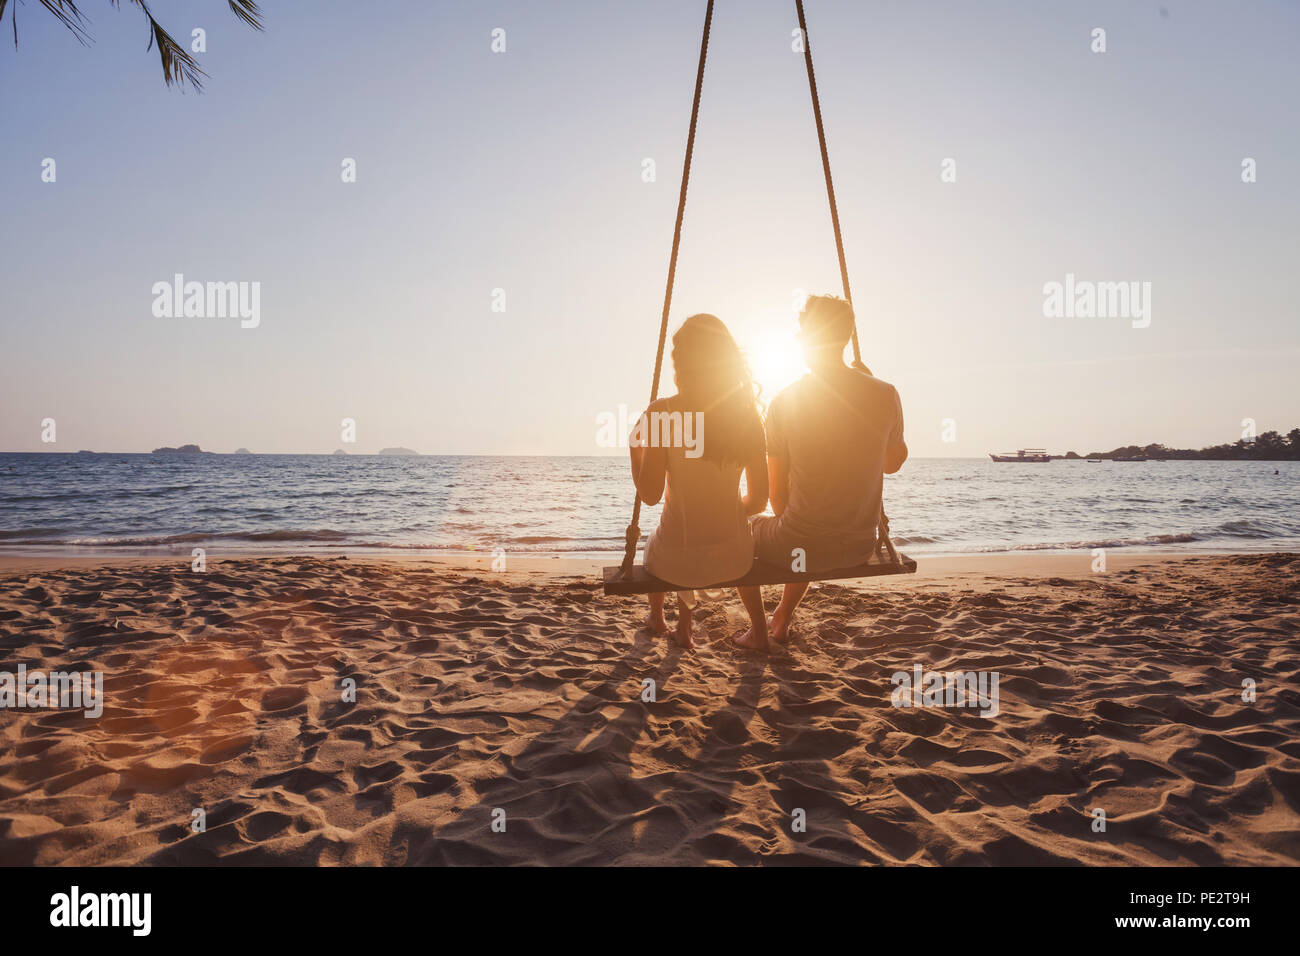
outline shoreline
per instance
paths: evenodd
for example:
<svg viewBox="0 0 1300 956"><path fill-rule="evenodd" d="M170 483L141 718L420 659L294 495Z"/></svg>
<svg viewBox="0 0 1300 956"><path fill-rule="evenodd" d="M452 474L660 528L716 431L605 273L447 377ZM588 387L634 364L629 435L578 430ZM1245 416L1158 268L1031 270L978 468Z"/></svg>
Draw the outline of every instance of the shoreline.
<svg viewBox="0 0 1300 956"><path fill-rule="evenodd" d="M1263 550L1183 551L1107 549L1106 572L1093 572L1091 551L1065 552L1038 550L938 556L912 555L919 563L916 573L854 579L873 585L948 577L954 575L1083 576L1129 570L1137 567L1200 558L1300 554L1300 550ZM561 553L526 553L507 556L505 570L493 571L494 556L489 555L321 548L308 550L280 549L208 552L206 560L209 567L231 561L301 559L346 560L351 564L392 565L411 568L434 568L452 572L472 572L507 581L525 574L536 577L589 577L599 584L602 568L620 563L622 554L580 555ZM188 552L160 553L26 554L0 554L0 575L99 568L189 566L193 558Z"/></svg>

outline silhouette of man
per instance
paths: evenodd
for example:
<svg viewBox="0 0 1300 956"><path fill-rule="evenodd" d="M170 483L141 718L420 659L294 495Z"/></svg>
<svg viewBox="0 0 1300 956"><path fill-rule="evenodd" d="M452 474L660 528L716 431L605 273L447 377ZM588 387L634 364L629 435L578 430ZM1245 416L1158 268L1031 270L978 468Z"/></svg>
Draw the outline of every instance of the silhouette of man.
<svg viewBox="0 0 1300 956"><path fill-rule="evenodd" d="M771 402L766 419L769 480L773 516L759 515L751 520L759 560L799 570L826 570L866 563L874 548L881 508L883 475L897 472L907 458L900 399L893 385L874 377L864 365L845 365L843 355L854 325L850 303L835 296L811 296L800 315L798 336L809 374L780 392ZM808 589L808 583L789 583L770 622L769 638L778 644L787 640L794 612Z"/></svg>

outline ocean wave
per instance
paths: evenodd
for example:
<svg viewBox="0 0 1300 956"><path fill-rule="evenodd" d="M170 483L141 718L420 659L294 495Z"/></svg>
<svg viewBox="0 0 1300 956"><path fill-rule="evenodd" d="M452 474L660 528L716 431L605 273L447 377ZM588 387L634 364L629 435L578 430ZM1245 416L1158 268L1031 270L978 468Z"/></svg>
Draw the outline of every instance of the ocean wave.
<svg viewBox="0 0 1300 956"><path fill-rule="evenodd" d="M1269 527L1261 523L1252 521L1248 519L1240 519L1222 523L1215 529L1218 533L1230 537L1253 538L1268 538L1281 536L1286 534L1286 529L1279 527Z"/></svg>
<svg viewBox="0 0 1300 956"><path fill-rule="evenodd" d="M530 535L493 535L488 528L454 529L453 536L420 541L405 537L418 529L410 529L387 540L376 539L373 532L330 529L283 529L231 532L187 532L174 534L73 536L59 528L29 528L0 531L0 543L8 547L26 545L107 548L162 548L210 543L245 543L256 546L285 545L462 553L490 552L497 548L530 552L578 553L619 552L624 544L622 536ZM1114 535L1071 540L1007 541L982 544L964 544L958 540L915 534L895 534L892 541L900 547L939 545L956 553L990 553L1086 550L1101 548L1158 547L1181 544L1206 543L1233 538L1257 539L1294 539L1296 534L1262 528L1251 521L1242 520L1222 523L1209 534L1191 532L1125 536Z"/></svg>
<svg viewBox="0 0 1300 956"><path fill-rule="evenodd" d="M1190 533L1164 534L1124 538L1111 537L1088 540L1045 542L1036 542L979 546L955 550L963 550L981 553L997 553L1046 550L1064 551L1119 548L1191 543L1207 540L1201 536Z"/></svg>
<svg viewBox="0 0 1300 956"><path fill-rule="evenodd" d="M0 541L10 541L18 543L23 543L30 540L34 542L38 540L44 543L50 543L49 538L65 533L63 529L53 528L38 528L24 528L9 530L0 530ZM66 543L60 541L52 543Z"/></svg>
<svg viewBox="0 0 1300 956"><path fill-rule="evenodd" d="M89 546L102 547L133 547L162 546L211 541L287 542L343 542L350 539L349 533L330 529L304 530L280 529L260 532L191 532L174 534L113 537L105 536L72 538L54 541L47 539L30 543L59 544L81 547ZM20 540L11 543L25 543Z"/></svg>
<svg viewBox="0 0 1300 956"><path fill-rule="evenodd" d="M58 529L21 529L12 531L0 531L0 543L8 547L26 545L46 547L61 546L72 548L164 548L202 544L243 543L255 546L300 545L320 547L417 551L436 551L454 553L491 552L496 549L548 552L601 552L622 550L623 539L615 537L576 537L540 535L516 537L484 535L471 539L422 541L404 540L376 540L368 532L345 532L332 529L281 529L259 532L193 532L151 535L95 536L70 536Z"/></svg>
<svg viewBox="0 0 1300 956"><path fill-rule="evenodd" d="M107 489L101 488L91 491L80 489L68 491L21 495L6 495L0 498L0 504L7 505L40 502L74 501L84 501L88 496L100 501L161 498L171 494L192 491L201 487L193 483L186 484L160 487L156 486L143 488Z"/></svg>
<svg viewBox="0 0 1300 956"><path fill-rule="evenodd" d="M424 543L370 541L360 539L348 543L347 547L362 550L428 551L460 554L465 553L489 554L499 548L511 553L511 542L507 539L493 542L471 543L438 542ZM614 553L623 551L623 541L613 538L591 539L571 539L559 538L550 543L552 547L521 547L513 550L542 554L553 553Z"/></svg>

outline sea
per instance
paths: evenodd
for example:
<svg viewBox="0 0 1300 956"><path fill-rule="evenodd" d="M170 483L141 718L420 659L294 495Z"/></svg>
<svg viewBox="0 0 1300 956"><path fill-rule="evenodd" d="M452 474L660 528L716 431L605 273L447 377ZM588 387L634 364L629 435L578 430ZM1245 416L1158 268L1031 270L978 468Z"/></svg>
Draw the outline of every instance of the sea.
<svg viewBox="0 0 1300 956"><path fill-rule="evenodd" d="M625 457L521 457L453 456L0 453L0 553L32 555L188 554L198 546L210 552L423 552L436 554L513 553L607 556L621 552L634 494ZM1300 462L1220 461L994 463L987 459L922 459L909 460L898 474L885 477L885 504L896 543L911 556L1037 551L1062 552L1093 548L1221 552L1300 550ZM659 507L642 509L641 530L647 535L657 524Z"/></svg>

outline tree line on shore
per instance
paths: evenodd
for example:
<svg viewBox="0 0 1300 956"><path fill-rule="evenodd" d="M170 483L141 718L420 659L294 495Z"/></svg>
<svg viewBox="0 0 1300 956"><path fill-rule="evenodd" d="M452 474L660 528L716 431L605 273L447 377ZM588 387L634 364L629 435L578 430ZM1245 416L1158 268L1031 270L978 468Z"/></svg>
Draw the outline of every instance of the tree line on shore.
<svg viewBox="0 0 1300 956"><path fill-rule="evenodd" d="M1253 440L1240 439L1230 444L1221 444L1199 449L1185 449L1171 448L1159 443L1154 443L1143 446L1132 445L1120 447L1106 452L1092 452L1083 457L1072 451L1064 455L1065 459L1107 459L1133 457L1144 457L1172 460L1263 460L1267 461L1300 460L1300 428L1293 428L1285 436L1276 431L1267 431L1260 434Z"/></svg>

